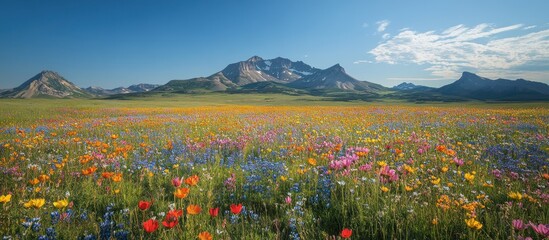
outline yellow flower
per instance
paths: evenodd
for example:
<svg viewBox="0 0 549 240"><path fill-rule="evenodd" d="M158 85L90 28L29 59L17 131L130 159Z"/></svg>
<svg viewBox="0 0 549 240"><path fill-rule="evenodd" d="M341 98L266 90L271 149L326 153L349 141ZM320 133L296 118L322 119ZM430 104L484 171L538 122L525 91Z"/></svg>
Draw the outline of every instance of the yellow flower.
<svg viewBox="0 0 549 240"><path fill-rule="evenodd" d="M472 173L465 173L464 178L471 183L473 182L475 177L474 173L470 174Z"/></svg>
<svg viewBox="0 0 549 240"><path fill-rule="evenodd" d="M405 188L406 191L412 191L413 189L414 188L406 185Z"/></svg>
<svg viewBox="0 0 549 240"><path fill-rule="evenodd" d="M414 168L410 166L405 164L404 167L405 171L409 173L414 173L415 171L415 169Z"/></svg>
<svg viewBox="0 0 549 240"><path fill-rule="evenodd" d="M450 169L446 166L445 166L441 168L441 170L444 174L445 173Z"/></svg>
<svg viewBox="0 0 549 240"><path fill-rule="evenodd" d="M388 164L384 161L377 161L377 165L381 167L383 167L387 165Z"/></svg>
<svg viewBox="0 0 549 240"><path fill-rule="evenodd" d="M433 176L431 178L431 183L434 185L439 185L441 180L440 178L437 178Z"/></svg>
<svg viewBox="0 0 549 240"><path fill-rule="evenodd" d="M64 208L68 206L68 201L67 199L63 199L55 202L53 202L54 207L58 208L59 209Z"/></svg>
<svg viewBox="0 0 549 240"><path fill-rule="evenodd" d="M280 176L280 180L282 181L286 181L287 179L288 178L284 176Z"/></svg>
<svg viewBox="0 0 549 240"><path fill-rule="evenodd" d="M523 197L521 193L517 191L518 192L510 192L509 191L508 196L512 199L520 201L522 198Z"/></svg>
<svg viewBox="0 0 549 240"><path fill-rule="evenodd" d="M41 208L45 203L45 199L41 198L39 199L32 199L25 203L24 202L24 207L27 208L33 207L36 208Z"/></svg>
<svg viewBox="0 0 549 240"><path fill-rule="evenodd" d="M431 225L437 225L438 223L438 218L434 217L436 218L433 218L431 223L433 224Z"/></svg>
<svg viewBox="0 0 549 240"><path fill-rule="evenodd" d="M309 158L308 161L309 164L313 166L316 166L317 165L317 161L313 158Z"/></svg>
<svg viewBox="0 0 549 240"><path fill-rule="evenodd" d="M483 225L478 221L474 218L472 218L465 220L465 221L468 227L476 230L480 230L481 229Z"/></svg>
<svg viewBox="0 0 549 240"><path fill-rule="evenodd" d="M10 194L6 194L8 195L0 195L0 202L2 203L6 203L11 201L11 199L12 195Z"/></svg>
<svg viewBox="0 0 549 240"><path fill-rule="evenodd" d="M382 188L381 186L381 191L386 192L390 191L388 190L390 189L384 186Z"/></svg>

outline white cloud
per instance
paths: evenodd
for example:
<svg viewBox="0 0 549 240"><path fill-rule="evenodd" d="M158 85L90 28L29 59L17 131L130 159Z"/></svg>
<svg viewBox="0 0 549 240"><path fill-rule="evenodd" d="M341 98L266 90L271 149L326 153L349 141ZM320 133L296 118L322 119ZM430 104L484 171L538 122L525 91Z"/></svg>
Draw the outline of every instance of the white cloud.
<svg viewBox="0 0 549 240"><path fill-rule="evenodd" d="M525 34L514 30L523 28L522 23L499 28L495 28L487 24L480 24L470 29L464 25L453 26L440 33L434 31L418 32L408 29L403 29L396 35L386 39L368 53L374 55L376 62L382 62L391 64L410 63L426 66L425 70L429 71L435 77L454 79L464 70L476 72L487 77L511 77L516 76L524 78L537 79L541 77L549 78L549 38L549 29ZM505 37L499 36L505 32Z"/></svg>
<svg viewBox="0 0 549 240"><path fill-rule="evenodd" d="M377 30L379 32L384 32L390 23L390 21L388 20L382 20L375 23L378 25Z"/></svg>
<svg viewBox="0 0 549 240"><path fill-rule="evenodd" d="M426 78L408 77L390 77L386 79L388 80L399 81L433 81L444 80L444 78Z"/></svg>
<svg viewBox="0 0 549 240"><path fill-rule="evenodd" d="M354 62L353 63L353 64L357 64L368 63L374 63L372 61L368 60L358 60Z"/></svg>
<svg viewBox="0 0 549 240"><path fill-rule="evenodd" d="M386 33L382 35L383 40L384 39L386 39L390 38L390 34L388 33Z"/></svg>
<svg viewBox="0 0 549 240"><path fill-rule="evenodd" d="M525 27L522 29L527 30L532 29L538 27L536 25L532 25L530 26Z"/></svg>

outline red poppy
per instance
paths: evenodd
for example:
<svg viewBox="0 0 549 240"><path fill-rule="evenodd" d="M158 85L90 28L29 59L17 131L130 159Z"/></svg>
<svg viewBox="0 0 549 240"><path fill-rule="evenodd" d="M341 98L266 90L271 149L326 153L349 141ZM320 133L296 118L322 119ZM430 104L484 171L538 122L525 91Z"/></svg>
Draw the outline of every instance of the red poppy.
<svg viewBox="0 0 549 240"><path fill-rule="evenodd" d="M340 236L343 238L350 238L352 234L352 230L347 228L344 228L341 233Z"/></svg>
<svg viewBox="0 0 549 240"><path fill-rule="evenodd" d="M176 217L168 215L166 215L166 217L164 221L162 222L163 226L169 229L170 229L174 227L178 224L178 219Z"/></svg>
<svg viewBox="0 0 549 240"><path fill-rule="evenodd" d="M148 233L151 233L157 230L159 225L157 220L153 219L146 220L148 221L143 222L143 226L144 230Z"/></svg>
<svg viewBox="0 0 549 240"><path fill-rule="evenodd" d="M210 208L209 211L210 216L213 217L217 217L219 213L219 208Z"/></svg>
<svg viewBox="0 0 549 240"><path fill-rule="evenodd" d="M183 210L179 209L180 210L170 210L167 215L167 216L171 216L172 217L177 218L183 215Z"/></svg>
<svg viewBox="0 0 549 240"><path fill-rule="evenodd" d="M144 201L139 201L138 205L139 209L144 211L145 210L149 209L152 204L152 202Z"/></svg>
<svg viewBox="0 0 549 240"><path fill-rule="evenodd" d="M242 204L231 204L230 207L231 212L235 214L240 214L240 213L242 209Z"/></svg>

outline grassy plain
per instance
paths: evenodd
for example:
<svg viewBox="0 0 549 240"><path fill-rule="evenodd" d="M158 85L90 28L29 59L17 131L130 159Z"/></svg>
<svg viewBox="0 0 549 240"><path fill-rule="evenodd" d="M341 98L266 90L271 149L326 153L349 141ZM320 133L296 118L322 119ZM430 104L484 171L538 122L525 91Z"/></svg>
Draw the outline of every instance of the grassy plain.
<svg viewBox="0 0 549 240"><path fill-rule="evenodd" d="M375 239L516 239L523 237L542 239L549 236L549 158L549 103L485 103L481 102L417 104L397 101L367 102L360 101L340 102L320 97L267 94L211 94L155 95L114 100L100 99L4 99L0 100L0 235L14 239L245 239L328 239L332 238Z"/></svg>

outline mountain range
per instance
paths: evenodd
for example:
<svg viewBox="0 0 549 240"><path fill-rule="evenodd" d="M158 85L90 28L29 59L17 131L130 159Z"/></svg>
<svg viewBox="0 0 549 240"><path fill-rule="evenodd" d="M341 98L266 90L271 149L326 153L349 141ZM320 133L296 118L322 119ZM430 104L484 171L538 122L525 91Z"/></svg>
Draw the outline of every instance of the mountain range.
<svg viewBox="0 0 549 240"><path fill-rule="evenodd" d="M108 95L122 94L147 92L160 86L161 85L155 84L146 84L142 83L140 84L132 85L126 88L127 87L120 87L112 89L106 89L99 87L95 86L91 86L87 88L83 89L86 91L93 94L101 96Z"/></svg>
<svg viewBox="0 0 549 240"><path fill-rule="evenodd" d="M209 76L182 80L172 80L163 85L145 84L140 84L112 89L104 89L100 87L89 87L85 89L81 89L53 71L43 71L16 88L5 91L0 91L0 97L23 98L41 97L64 98L119 96L135 93L153 94L158 93L191 93L214 92L241 93L278 93L296 95L302 95L306 94L326 96L338 100L346 100L359 99L366 100L390 98L404 99L410 101L460 101L472 99L481 100L510 101L549 101L549 86L544 83L529 81L523 79L513 80L501 79L493 80L468 72L464 72L459 80L439 88L434 88L405 83L389 88L371 82L358 80L347 74L342 65L336 64L326 69L318 69L300 61L295 62L281 57L266 60L256 55L246 60L230 64L223 69Z"/></svg>

